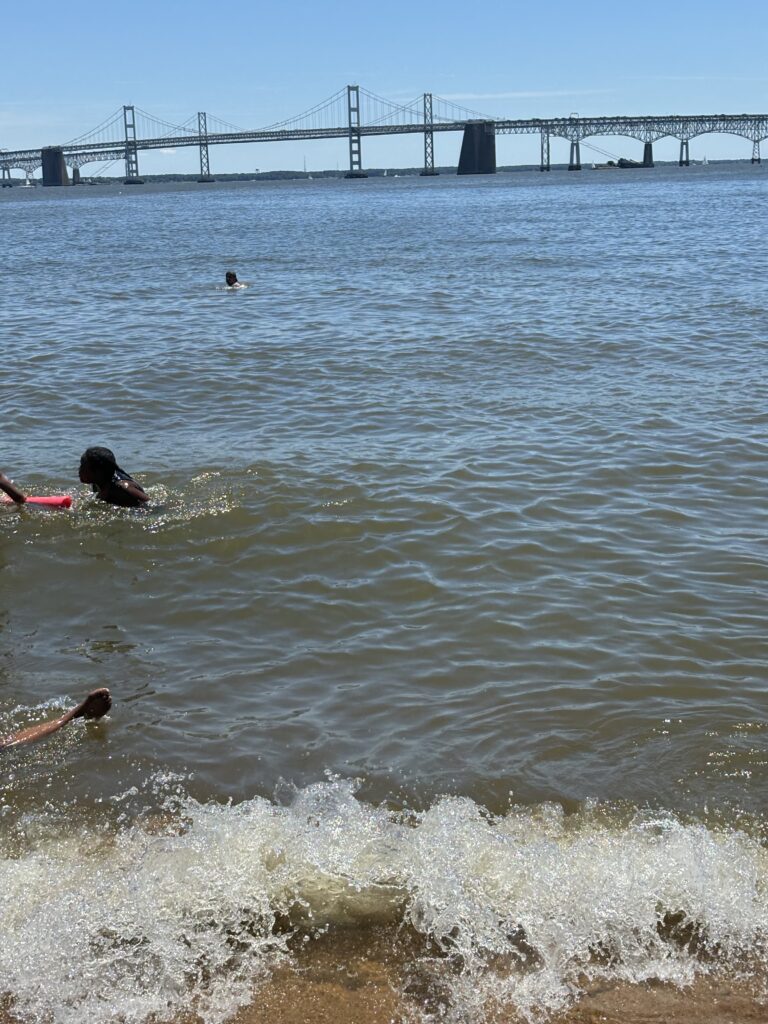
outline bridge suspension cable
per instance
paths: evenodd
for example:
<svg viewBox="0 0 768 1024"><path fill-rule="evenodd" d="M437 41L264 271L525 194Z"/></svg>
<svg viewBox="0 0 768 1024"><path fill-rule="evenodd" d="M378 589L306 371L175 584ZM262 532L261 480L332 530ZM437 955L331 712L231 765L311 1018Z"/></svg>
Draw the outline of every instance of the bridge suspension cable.
<svg viewBox="0 0 768 1024"><path fill-rule="evenodd" d="M451 101L433 94L433 119L437 121L450 122L474 119L481 120L497 120L497 118L456 104Z"/></svg>
<svg viewBox="0 0 768 1024"><path fill-rule="evenodd" d="M373 127L389 124L402 126L420 123L424 118L423 94L403 103L399 103L362 88L358 90L361 98L360 125ZM257 131L324 130L346 125L348 117L346 86L326 99L296 115L265 126ZM175 124L135 106L134 111L136 136L144 139L178 137L195 137L199 131L198 118L195 114L182 124ZM103 143L122 144L125 140L124 108L119 108L94 129L69 141L67 147ZM439 97L434 97L432 118L434 122L450 123L471 118L490 120L487 116ZM209 133L242 133L247 130L212 115L208 117Z"/></svg>
<svg viewBox="0 0 768 1024"><path fill-rule="evenodd" d="M227 133L243 133L247 130L241 127L243 126L238 126L217 117L216 115L208 114L207 116L209 132L226 134Z"/></svg>
<svg viewBox="0 0 768 1024"><path fill-rule="evenodd" d="M288 130L290 125L296 128L308 128L323 129L345 124L347 116L347 89L344 87L327 99L295 116L263 127L258 131L267 131ZM334 119L322 118L322 114L327 114L330 110L334 110ZM330 123L335 120L335 124Z"/></svg>
<svg viewBox="0 0 768 1024"><path fill-rule="evenodd" d="M88 177L91 178L103 176L115 165L121 163L121 160L117 159L111 159L104 162L93 171L90 171Z"/></svg>
<svg viewBox="0 0 768 1024"><path fill-rule="evenodd" d="M140 123L142 129L139 134L143 137L153 137L151 133L146 131L147 125L155 128L160 127L167 130L161 132L157 132L157 136L164 137L171 135L197 135L197 124L191 125L191 118L183 125L175 125L145 111L135 106L135 112L141 119Z"/></svg>
<svg viewBox="0 0 768 1024"><path fill-rule="evenodd" d="M421 95L405 104L399 104L364 89L359 89L363 98L361 123L368 126L387 123L398 124L418 123L423 117L423 109L421 105Z"/></svg>
<svg viewBox="0 0 768 1024"><path fill-rule="evenodd" d="M64 146L73 146L98 141L115 141L119 136L114 132L110 132L108 137L106 137L108 130L118 126L122 129L123 117L123 107L121 106L111 115L102 122L95 128L90 130L82 135L68 141Z"/></svg>
<svg viewBox="0 0 768 1024"><path fill-rule="evenodd" d="M590 150L601 155L616 160L620 158L615 154L605 150L591 143L582 140L580 145Z"/></svg>

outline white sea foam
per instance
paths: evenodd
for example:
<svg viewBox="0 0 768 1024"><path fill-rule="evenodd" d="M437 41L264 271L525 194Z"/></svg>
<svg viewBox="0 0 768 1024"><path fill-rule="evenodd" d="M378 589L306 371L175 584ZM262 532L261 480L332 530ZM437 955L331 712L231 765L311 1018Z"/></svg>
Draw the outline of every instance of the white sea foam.
<svg viewBox="0 0 768 1024"><path fill-rule="evenodd" d="M63 1024L99 1024L119 1018L129 1024L195 1007L210 1024L226 1020L288 952L287 935L274 932L277 917L303 927L403 919L424 936L424 962L448 991L448 1019L481 1020L488 1000L508 999L533 1018L564 1006L585 976L638 981L655 977L681 984L716 964L740 970L764 961L768 907L768 852L755 837L644 813L621 823L596 810L568 816L555 807L514 808L504 817L491 817L468 798L445 798L421 814L403 815L359 802L350 783L332 780L300 790L286 806L258 798L233 806L182 800L177 829L156 831L134 824L107 830L82 823L75 829L32 817L22 822L23 842L3 843L0 860L0 978L28 1017Z"/></svg>

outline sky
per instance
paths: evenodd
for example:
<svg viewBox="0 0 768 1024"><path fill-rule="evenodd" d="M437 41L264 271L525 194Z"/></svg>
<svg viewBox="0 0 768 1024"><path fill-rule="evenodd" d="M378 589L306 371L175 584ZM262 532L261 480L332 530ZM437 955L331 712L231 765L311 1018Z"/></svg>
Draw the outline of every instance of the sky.
<svg viewBox="0 0 768 1024"><path fill-rule="evenodd" d="M390 0L385 3L232 3L221 5L204 0L133 0L129 3L0 0L0 150L65 143L97 126L127 103L176 125L200 111L243 128L258 128L299 114L351 83L401 103L426 91L485 114L512 118L628 114L768 113L768 3L764 0L672 0L637 3L556 0L423 4ZM349 149L345 140L210 147L211 172L347 167ZM423 137L416 135L363 141L363 164L370 167L416 166L423 160ZM199 171L198 150L181 147L138 155L143 173ZM692 158L751 158L750 141L719 134L691 141ZM498 136L498 164L539 163L539 136ZM446 132L435 137L435 163L456 165L462 137ZM642 158L642 144L631 139L590 139L608 155ZM655 159L677 159L679 142L667 139L654 146ZM568 142L552 139L552 162L567 162ZM606 158L586 148L581 160ZM97 165L86 165L83 174L97 173Z"/></svg>

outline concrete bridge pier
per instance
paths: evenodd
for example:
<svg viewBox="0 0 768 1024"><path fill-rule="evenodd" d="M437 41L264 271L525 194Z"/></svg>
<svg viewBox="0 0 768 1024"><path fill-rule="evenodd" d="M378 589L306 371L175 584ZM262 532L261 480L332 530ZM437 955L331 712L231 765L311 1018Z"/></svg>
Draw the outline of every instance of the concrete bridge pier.
<svg viewBox="0 0 768 1024"><path fill-rule="evenodd" d="M42 173L42 186L60 186L69 184L68 174L62 147L51 146L41 149Z"/></svg>
<svg viewBox="0 0 768 1024"><path fill-rule="evenodd" d="M0 185L4 188L8 187L12 187L12 183L11 179L10 168L4 165L1 170L0 179Z"/></svg>
<svg viewBox="0 0 768 1024"><path fill-rule="evenodd" d="M464 131L457 175L476 174L496 174L495 122L491 121L471 121L466 124Z"/></svg>
<svg viewBox="0 0 768 1024"><path fill-rule="evenodd" d="M570 157L568 170L571 171L581 170L582 168L580 157L580 144L578 140L572 140L570 148Z"/></svg>
<svg viewBox="0 0 768 1024"><path fill-rule="evenodd" d="M753 149L751 161L752 164L761 163L760 142L758 139L753 142Z"/></svg>
<svg viewBox="0 0 768 1024"><path fill-rule="evenodd" d="M690 166L689 149L689 139L681 139L680 144L679 166Z"/></svg>
<svg viewBox="0 0 768 1024"><path fill-rule="evenodd" d="M653 146L651 142L647 142L644 144L643 163L643 167L654 167L653 152Z"/></svg>

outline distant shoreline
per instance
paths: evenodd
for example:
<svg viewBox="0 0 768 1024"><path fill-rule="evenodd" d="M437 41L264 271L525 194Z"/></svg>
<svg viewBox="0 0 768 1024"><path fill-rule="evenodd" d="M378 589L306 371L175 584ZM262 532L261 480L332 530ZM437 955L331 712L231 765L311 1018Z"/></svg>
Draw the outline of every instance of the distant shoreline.
<svg viewBox="0 0 768 1024"><path fill-rule="evenodd" d="M346 169L308 171L298 170L279 170L259 172L224 172L212 174L211 180L220 182L237 181L344 179L347 173ZM368 168L364 171L369 178L420 176L423 170L422 166L399 168ZM147 183L180 182L197 182L200 178L199 172L186 173L142 174L141 179ZM122 184L126 175L121 174L116 176L84 175L81 184ZM537 164L505 165L497 167L497 173L509 173L539 171L541 167ZM751 159L708 159L708 166L742 164L751 164ZM437 173L443 175L456 175L457 165L436 168ZM677 166L678 160L655 160L656 167ZM10 184L20 188L26 180L22 177L10 178ZM568 163L552 163L551 170L568 170ZM691 160L691 166L698 166L702 162ZM590 163L584 162L583 169L591 169ZM41 180L35 177L36 184L41 184Z"/></svg>

